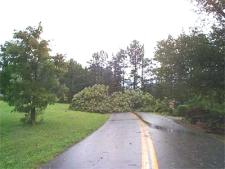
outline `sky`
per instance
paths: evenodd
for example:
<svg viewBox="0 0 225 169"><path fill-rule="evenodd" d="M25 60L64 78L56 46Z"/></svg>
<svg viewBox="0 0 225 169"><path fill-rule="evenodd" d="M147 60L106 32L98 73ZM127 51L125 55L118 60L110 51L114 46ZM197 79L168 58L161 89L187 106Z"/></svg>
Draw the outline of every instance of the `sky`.
<svg viewBox="0 0 225 169"><path fill-rule="evenodd" d="M44 32L42 38L50 41L50 47L52 50L52 54L57 53L65 54L68 59L72 58L83 65L87 65L87 61L91 59L92 53L102 50L106 51L110 56L121 48L125 49L129 45L132 40L136 39L145 45L145 57L153 57L155 48L157 41L164 39L170 34L174 36L178 35L183 31L188 31L190 27L198 25L199 21L199 16L193 11L194 7L189 0L40 0L36 1L32 0L0 0L1 7L0 12L1 19L0 34L0 45L6 41L12 39L14 30L22 30L29 26L37 26L41 20Z"/></svg>

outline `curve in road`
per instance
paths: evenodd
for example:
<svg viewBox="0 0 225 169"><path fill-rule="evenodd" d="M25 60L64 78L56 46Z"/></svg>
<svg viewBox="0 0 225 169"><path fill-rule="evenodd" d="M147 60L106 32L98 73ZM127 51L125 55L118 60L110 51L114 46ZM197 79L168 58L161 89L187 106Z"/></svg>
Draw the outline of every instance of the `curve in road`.
<svg viewBox="0 0 225 169"><path fill-rule="evenodd" d="M91 135L79 143L73 146L47 164L42 166L40 169L151 169L224 169L224 156L225 148L223 143L216 140L206 134L191 130L176 123L171 119L161 116L148 113L139 113L138 116L141 116L149 124L143 122L139 117L131 113L116 113L111 115L110 119L99 129Z"/></svg>

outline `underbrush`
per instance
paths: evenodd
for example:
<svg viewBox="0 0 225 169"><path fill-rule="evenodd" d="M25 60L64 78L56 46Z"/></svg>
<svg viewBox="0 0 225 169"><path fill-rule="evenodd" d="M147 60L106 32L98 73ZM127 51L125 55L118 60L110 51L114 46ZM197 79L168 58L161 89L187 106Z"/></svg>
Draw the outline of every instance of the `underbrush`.
<svg viewBox="0 0 225 169"><path fill-rule="evenodd" d="M183 116L189 121L193 124L202 124L202 126L209 130L225 134L224 133L225 127L225 103L219 103L214 101L214 100L204 97L200 96L197 96L192 99L184 104L180 105L175 109L175 113L178 115Z"/></svg>

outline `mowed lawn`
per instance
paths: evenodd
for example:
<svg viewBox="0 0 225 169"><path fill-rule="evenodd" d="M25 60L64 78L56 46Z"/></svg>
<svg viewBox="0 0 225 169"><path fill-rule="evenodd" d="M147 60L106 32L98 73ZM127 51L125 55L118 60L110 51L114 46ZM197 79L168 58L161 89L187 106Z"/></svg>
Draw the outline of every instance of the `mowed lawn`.
<svg viewBox="0 0 225 169"><path fill-rule="evenodd" d="M68 109L69 104L57 104L48 106L48 107L42 115L44 119L43 123L33 126L26 125L19 121L22 116L23 118L23 113L18 113L12 112L11 114L12 107L10 107L4 102L0 100L0 169L28 169L37 168L41 164L46 162L51 159L71 145L81 140L98 128L108 119L108 115L99 114L82 112L72 111Z"/></svg>

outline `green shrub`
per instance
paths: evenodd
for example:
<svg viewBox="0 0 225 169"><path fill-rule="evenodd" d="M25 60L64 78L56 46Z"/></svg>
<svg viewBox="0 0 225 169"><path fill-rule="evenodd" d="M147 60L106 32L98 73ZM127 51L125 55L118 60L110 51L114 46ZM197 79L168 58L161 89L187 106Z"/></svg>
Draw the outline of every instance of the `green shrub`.
<svg viewBox="0 0 225 169"><path fill-rule="evenodd" d="M73 110L86 111L93 112L106 113L110 112L109 107L110 106L109 103L108 91L108 87L103 85L95 85L91 87L88 87L84 89L78 93L74 95L72 102L70 106Z"/></svg>
<svg viewBox="0 0 225 169"><path fill-rule="evenodd" d="M115 112L120 112L137 111L145 111L148 106L148 109L151 109L150 108L154 102L153 96L148 93L143 93L142 91L138 90L127 90L123 92L114 92L110 98L110 99L112 106L112 111Z"/></svg>
<svg viewBox="0 0 225 169"><path fill-rule="evenodd" d="M110 103L112 111L113 112L129 112L131 111L130 104L130 98L125 94L121 92L115 92L111 95L110 99Z"/></svg>
<svg viewBox="0 0 225 169"><path fill-rule="evenodd" d="M142 105L136 108L140 111L147 112L153 112L154 110L155 104L156 104L155 100L151 94L147 93L143 93L139 96L140 100L140 105Z"/></svg>
<svg viewBox="0 0 225 169"><path fill-rule="evenodd" d="M123 94L126 99L124 100L128 102L129 107L131 111L134 111L142 107L143 107L143 92L139 90L126 90Z"/></svg>
<svg viewBox="0 0 225 169"><path fill-rule="evenodd" d="M185 116L188 111L189 109L190 111L190 107L189 106L184 104L185 105L180 105L176 108L175 112L177 113L175 113L176 115Z"/></svg>
<svg viewBox="0 0 225 169"><path fill-rule="evenodd" d="M166 114L172 114L172 110L169 106L169 102L167 98L165 98L162 100L157 99L155 103L154 109L154 113L155 112Z"/></svg>
<svg viewBox="0 0 225 169"><path fill-rule="evenodd" d="M139 110L146 110L146 108L150 109L150 108L154 102L153 98L150 94L146 93L141 92L143 91L137 90L127 90L123 92L114 92L110 97L108 94L108 87L103 85L94 85L93 87L89 87L84 89L80 92L74 95L72 102L70 106L73 110L76 110L94 112L106 113L113 112L127 112Z"/></svg>
<svg viewBox="0 0 225 169"><path fill-rule="evenodd" d="M216 99L211 96L196 96L186 103L187 104L184 108L182 104L180 112L185 112L185 117L193 123L199 122L203 122L209 129L215 129L219 130L224 131L225 109L225 103L219 103ZM179 107L180 106L178 106L177 111Z"/></svg>
<svg viewBox="0 0 225 169"><path fill-rule="evenodd" d="M196 96L194 97L187 103L191 108L196 109L196 108L204 110L211 112L215 112L225 115L225 102L223 102L219 103L215 98L208 96L202 97L204 96Z"/></svg>

